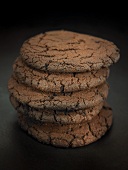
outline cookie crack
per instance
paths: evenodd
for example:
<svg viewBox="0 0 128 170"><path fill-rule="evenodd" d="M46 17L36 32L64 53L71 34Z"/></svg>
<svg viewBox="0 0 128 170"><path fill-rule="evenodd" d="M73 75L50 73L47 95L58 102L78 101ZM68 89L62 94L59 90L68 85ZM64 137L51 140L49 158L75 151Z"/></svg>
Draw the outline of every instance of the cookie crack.
<svg viewBox="0 0 128 170"><path fill-rule="evenodd" d="M89 124L87 121L88 128L90 132L92 135L93 136L96 138L97 137L91 128L90 122Z"/></svg>
<svg viewBox="0 0 128 170"><path fill-rule="evenodd" d="M41 36L39 38L38 44L43 40L46 35L46 33L42 34L40 34Z"/></svg>
<svg viewBox="0 0 128 170"><path fill-rule="evenodd" d="M56 118L57 113L56 110L52 110L54 111L54 114L53 114L55 122L58 122Z"/></svg>

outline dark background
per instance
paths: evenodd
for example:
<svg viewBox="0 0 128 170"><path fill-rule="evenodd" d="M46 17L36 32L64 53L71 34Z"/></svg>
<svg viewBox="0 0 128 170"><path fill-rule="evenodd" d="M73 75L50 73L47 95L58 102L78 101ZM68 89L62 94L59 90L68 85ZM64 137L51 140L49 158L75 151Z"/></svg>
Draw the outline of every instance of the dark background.
<svg viewBox="0 0 128 170"><path fill-rule="evenodd" d="M93 169L98 170L102 169L107 170L115 169L124 170L128 169L128 109L127 105L128 99L128 42L128 21L127 12L125 4L117 3L113 5L107 1L102 2L102 7L99 5L92 2L89 4L76 1L76 3L69 6L68 2L59 2L59 7L49 2L45 4L34 2L31 8L32 2L28 5L26 3L17 1L17 4L9 4L2 6L1 4L0 17L0 170L36 170L40 169L47 170L61 170L65 169L76 170L91 170ZM110 85L108 100L109 103L113 109L114 121L111 130L102 138L98 141L94 143L84 147L72 149L63 149L41 144L24 133L19 127L17 123L17 115L9 101L9 97L7 87L7 83L12 71L12 65L14 61L19 54L19 50L24 40L34 35L45 31L54 30L57 29L65 29L93 35L113 41L118 46L120 50L121 57L118 63L110 67L111 71L108 81Z"/></svg>

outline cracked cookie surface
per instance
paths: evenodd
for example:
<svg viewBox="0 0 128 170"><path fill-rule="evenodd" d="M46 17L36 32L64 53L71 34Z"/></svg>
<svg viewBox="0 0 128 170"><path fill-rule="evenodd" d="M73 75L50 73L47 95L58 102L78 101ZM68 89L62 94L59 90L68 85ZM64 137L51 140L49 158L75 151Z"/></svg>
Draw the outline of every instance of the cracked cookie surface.
<svg viewBox="0 0 128 170"><path fill-rule="evenodd" d="M12 96L10 96L10 100L13 106L16 110L18 112L26 114L30 117L31 117L36 120L43 122L66 124L82 123L88 121L89 121L93 118L99 113L103 106L104 102L102 102L96 106L81 110L73 111L62 111L52 110L40 109L36 109L27 105L28 104L23 104L18 101Z"/></svg>
<svg viewBox="0 0 128 170"><path fill-rule="evenodd" d="M29 86L31 86L42 91L49 92L70 92L88 89L99 85L105 82L109 75L109 69L107 68L101 68L100 70L87 72L83 73L50 73L37 70L27 66L21 59L22 58L17 58L13 66L13 74L20 82Z"/></svg>
<svg viewBox="0 0 128 170"><path fill-rule="evenodd" d="M119 50L115 44L114 43L104 39L88 35L70 31L62 30L55 30L57 31L52 31L46 32L42 34L37 35L30 38L23 43L20 52L20 54L23 60L29 65L40 70L46 71L57 72L82 72L94 70L97 70L103 67L108 67L119 60Z"/></svg>
<svg viewBox="0 0 128 170"><path fill-rule="evenodd" d="M75 92L69 93L46 93L38 90L38 91L32 88L20 83L15 79L12 77L11 77L8 83L8 89L10 93L10 95L12 95L20 102L24 104L28 104L31 107L45 109L64 110L77 110L84 109L90 107L92 107L98 104L106 99L108 95L108 90L109 88L107 83L105 83L101 85L96 87L89 90Z"/></svg>
<svg viewBox="0 0 128 170"><path fill-rule="evenodd" d="M57 147L78 147L82 146L87 145L96 141L102 137L108 130L111 127L112 123L112 111L110 107L108 106L104 106L100 113L96 116L89 122L78 124L66 125L47 123L39 123L39 121L36 121L30 118L26 115L22 113L18 113L18 121L22 129L24 129L30 135L35 138L40 142L47 144L50 144Z"/></svg>

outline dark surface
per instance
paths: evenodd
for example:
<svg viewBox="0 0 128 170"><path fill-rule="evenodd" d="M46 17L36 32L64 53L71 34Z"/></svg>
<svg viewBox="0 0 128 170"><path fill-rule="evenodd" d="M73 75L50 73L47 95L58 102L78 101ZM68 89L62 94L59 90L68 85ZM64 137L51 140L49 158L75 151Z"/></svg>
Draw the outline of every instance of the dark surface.
<svg viewBox="0 0 128 170"><path fill-rule="evenodd" d="M85 16L81 17L75 16L58 18L50 16L46 21L43 17L42 20L34 20L34 24L31 20L16 24L10 25L6 24L1 25L0 34L0 170L64 170L91 170L93 169L98 170L102 169L107 170L115 169L124 170L128 169L128 96L128 50L127 25L125 25L125 20L118 21L114 19L110 20L106 18L94 19L93 17L87 18ZM108 81L110 85L108 100L109 103L113 109L114 120L112 128L106 135L96 142L84 147L72 149L63 149L41 144L29 136L20 129L17 123L17 115L10 102L7 87L7 83L12 71L12 65L19 53L19 50L24 40L32 36L41 32L47 31L54 29L66 29L94 35L113 41L120 49L121 53L121 57L118 63L112 66Z"/></svg>

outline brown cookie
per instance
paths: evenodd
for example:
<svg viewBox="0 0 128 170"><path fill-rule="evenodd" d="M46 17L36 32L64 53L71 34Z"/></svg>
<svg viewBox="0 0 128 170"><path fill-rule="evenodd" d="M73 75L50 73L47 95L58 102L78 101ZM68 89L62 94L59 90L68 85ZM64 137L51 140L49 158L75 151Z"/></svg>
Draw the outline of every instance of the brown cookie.
<svg viewBox="0 0 128 170"><path fill-rule="evenodd" d="M115 44L109 41L96 37L84 34L82 34L75 32L60 30L56 30L58 31L51 31L41 34L35 36L30 38L24 42L21 48L20 53L21 56L24 61L29 65L40 70L54 72L84 72L94 70L98 70L103 67L108 67L112 64L118 61L119 57L119 50Z"/></svg>
<svg viewBox="0 0 128 170"><path fill-rule="evenodd" d="M17 111L18 112L26 114L30 117L39 121L44 122L66 124L82 123L88 121L89 121L99 113L103 106L104 102L102 102L99 104L93 107L81 110L75 111L62 111L52 110L40 109L36 109L25 104L23 104L18 101L12 96L10 96L10 100L13 106Z"/></svg>
<svg viewBox="0 0 128 170"><path fill-rule="evenodd" d="M102 137L107 131L110 127L112 123L112 111L110 107L106 106L104 106L100 113L96 116L89 122L78 124L66 125L47 123L39 123L39 121L35 121L26 115L22 113L19 113L18 121L22 129L24 129L30 135L35 138L40 142L53 145L57 147L78 147L82 146L87 145L96 141Z"/></svg>
<svg viewBox="0 0 128 170"><path fill-rule="evenodd" d="M16 78L22 83L27 84L25 85L31 86L42 91L49 92L70 92L88 89L89 88L95 87L105 82L109 75L109 69L107 68L101 68L100 70L82 73L50 73L38 71L37 70L27 66L20 58L17 58L13 66L13 73Z"/></svg>
<svg viewBox="0 0 128 170"><path fill-rule="evenodd" d="M76 110L83 109L97 105L105 99L107 98L108 92L108 85L105 83L101 85L96 87L89 90L75 92L69 93L47 93L39 91L36 90L30 87L25 86L24 84L20 84L17 80L12 77L9 81L8 84L8 89L10 93L10 95L12 95L20 102L24 104L28 104L31 107L45 109L63 110L67 109L68 110Z"/></svg>

